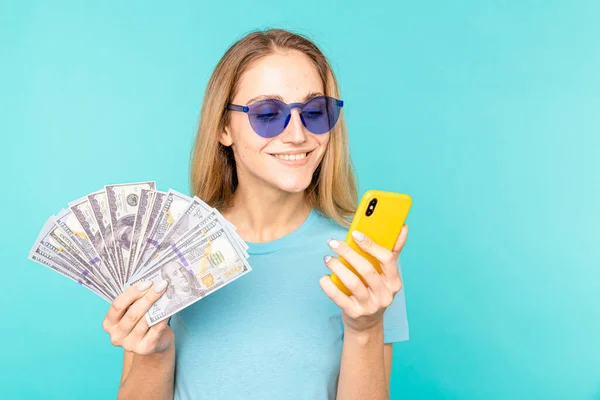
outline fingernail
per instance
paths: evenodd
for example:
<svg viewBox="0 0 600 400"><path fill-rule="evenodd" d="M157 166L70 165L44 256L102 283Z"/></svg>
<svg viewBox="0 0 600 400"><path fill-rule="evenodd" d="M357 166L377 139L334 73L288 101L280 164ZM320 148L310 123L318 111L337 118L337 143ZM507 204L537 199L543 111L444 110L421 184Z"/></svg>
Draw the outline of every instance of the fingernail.
<svg viewBox="0 0 600 400"><path fill-rule="evenodd" d="M155 286L154 284L154 288L153 288L156 293L158 293L164 290L166 287L168 283L166 280L160 280Z"/></svg>
<svg viewBox="0 0 600 400"><path fill-rule="evenodd" d="M327 263L328 263L331 258L332 257L328 255L324 257L324 262Z"/></svg>
<svg viewBox="0 0 600 400"><path fill-rule="evenodd" d="M142 292L146 290L152 285L152 281L143 281L137 285L137 290L140 292Z"/></svg>
<svg viewBox="0 0 600 400"><path fill-rule="evenodd" d="M328 242L329 246L334 249L338 247L339 246L339 242L337 240L331 239Z"/></svg>
<svg viewBox="0 0 600 400"><path fill-rule="evenodd" d="M365 240L366 236L361 232L357 231L353 231L352 234L353 237L356 241L361 242Z"/></svg>

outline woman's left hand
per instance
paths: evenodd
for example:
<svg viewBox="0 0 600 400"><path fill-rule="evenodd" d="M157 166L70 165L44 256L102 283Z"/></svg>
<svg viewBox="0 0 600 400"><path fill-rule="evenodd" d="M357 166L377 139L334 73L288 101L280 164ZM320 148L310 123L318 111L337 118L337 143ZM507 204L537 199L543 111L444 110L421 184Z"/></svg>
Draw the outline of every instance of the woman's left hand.
<svg viewBox="0 0 600 400"><path fill-rule="evenodd" d="M334 240L328 242L332 250L351 264L366 282L367 286L336 257L325 257L325 264L344 284L353 293L349 297L344 293L333 283L328 275L321 278L320 284L325 293L342 309L345 328L357 332L365 332L377 326L383 322L383 313L391 303L394 297L402 289L402 282L397 264L398 257L407 239L408 227L404 225L392 251L381 246L365 235L356 231L352 233L354 240L362 250L379 260L382 270L380 275L370 262L348 246L345 242Z"/></svg>

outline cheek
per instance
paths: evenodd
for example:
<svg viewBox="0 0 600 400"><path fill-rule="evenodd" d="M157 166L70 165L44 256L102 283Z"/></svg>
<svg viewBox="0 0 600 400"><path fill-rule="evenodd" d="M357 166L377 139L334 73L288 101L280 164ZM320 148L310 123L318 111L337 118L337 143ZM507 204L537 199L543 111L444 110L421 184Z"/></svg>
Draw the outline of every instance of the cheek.
<svg viewBox="0 0 600 400"><path fill-rule="evenodd" d="M236 147L243 148L247 146L246 143L251 136L253 132L246 115L242 113L236 113L236 115L231 119L230 124L230 132L233 142Z"/></svg>
<svg viewBox="0 0 600 400"><path fill-rule="evenodd" d="M325 134L320 136L316 136L316 139L319 145L319 152L320 150L319 158L319 162L321 161L329 144L330 137L330 133Z"/></svg>
<svg viewBox="0 0 600 400"><path fill-rule="evenodd" d="M238 158L245 160L251 160L256 158L261 157L261 151L264 147L264 143L262 143L262 140L257 140L251 136L253 133L247 133L244 135L239 135L241 136L235 143L235 149Z"/></svg>
<svg viewBox="0 0 600 400"><path fill-rule="evenodd" d="M244 164L254 164L253 160L257 160L260 157L262 157L262 151L268 143L268 140L261 137L254 132L248 123L244 124L236 124L231 126L231 134L234 145L234 152L237 159Z"/></svg>

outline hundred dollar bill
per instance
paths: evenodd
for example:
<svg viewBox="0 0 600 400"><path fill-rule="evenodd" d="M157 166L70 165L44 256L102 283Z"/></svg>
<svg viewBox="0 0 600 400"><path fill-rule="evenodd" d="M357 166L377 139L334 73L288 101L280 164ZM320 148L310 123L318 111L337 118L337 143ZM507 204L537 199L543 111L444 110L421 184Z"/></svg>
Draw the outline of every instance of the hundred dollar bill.
<svg viewBox="0 0 600 400"><path fill-rule="evenodd" d="M213 220L220 220L218 227L226 228L230 230L231 236L234 240L233 243L240 252L248 259L248 255L246 249L248 248L246 244L235 232L231 232L232 225L215 209L211 208L198 197L194 197L180 216L173 225L167 232L158 246L148 258L144 266L138 270L142 272L146 269L158 259L163 257L164 252L171 248L175 249L187 247L193 241L197 241L203 237L208 233L204 226ZM210 219L206 220L210 215Z"/></svg>
<svg viewBox="0 0 600 400"><path fill-rule="evenodd" d="M232 239L232 244L236 249L240 253L247 259L249 256L245 248L241 243L244 243L235 232L229 231L229 225L227 220L223 218L219 212L214 208L204 219L197 224L177 241L170 244L169 248L159 255L153 264L159 262L167 257L169 257L178 252L182 252L191 246L193 246L202 239L220 229L224 229L228 232L228 236Z"/></svg>
<svg viewBox="0 0 600 400"><path fill-rule="evenodd" d="M141 271L150 257L150 256L160 243L165 234L174 223L182 214L186 207L191 202L191 198L171 189L167 193L163 206L154 225L149 233L138 261L137 269Z"/></svg>
<svg viewBox="0 0 600 400"><path fill-rule="evenodd" d="M105 281L103 277L97 269L95 265L90 264L87 260L85 255L81 252L70 238L60 227L55 224L49 233L49 237L53 239L56 243L60 245L63 250L69 253L70 258L75 261L74 266L81 269L82 271L89 271L89 279L105 294L112 299L117 296L118 292L113 291L109 285Z"/></svg>
<svg viewBox="0 0 600 400"><path fill-rule="evenodd" d="M59 229L52 220L48 220L42 229L42 231L36 243L40 244L63 260L64 263L70 266L80 274L85 277L90 281L90 286L103 295L108 298L115 298L100 280L89 266L74 249L74 246L66 234Z"/></svg>
<svg viewBox="0 0 600 400"><path fill-rule="evenodd" d="M156 191L151 199L151 203L147 217L142 227L142 234L140 235L140 239L138 243L133 266L133 270L130 275L134 274L138 271L139 259L146 243L146 241L159 216L162 209L163 209L167 194L166 192Z"/></svg>
<svg viewBox="0 0 600 400"><path fill-rule="evenodd" d="M111 263L116 272L118 283L121 287L125 281L116 258L116 254L114 249L115 245L113 238L111 220L105 190L101 190L87 196L91 208L102 239L111 260Z"/></svg>
<svg viewBox="0 0 600 400"><path fill-rule="evenodd" d="M106 196L108 203L109 213L111 221L112 233L119 272L125 281L128 275L127 270L127 265L130 251L133 229L135 218L139 205L139 197L142 189L146 189L155 190L155 182L139 182L129 184L109 185L105 186Z"/></svg>
<svg viewBox="0 0 600 400"><path fill-rule="evenodd" d="M111 299L94 289L89 279L81 274L72 267L64 262L51 251L40 244L36 243L30 253L28 258L43 265L76 282L80 285L91 291L105 300L110 303Z"/></svg>
<svg viewBox="0 0 600 400"><path fill-rule="evenodd" d="M53 224L47 236L54 241L51 243L56 243L61 247L56 247L67 252L69 256L69 259L74 261L73 264L76 268L79 268L83 271L88 271L89 276L102 290L108 294L111 294L111 290L104 281L103 277L97 270L96 266L88 261L85 255L76 245L66 232L58 226L52 217L50 220Z"/></svg>
<svg viewBox="0 0 600 400"><path fill-rule="evenodd" d="M70 274L79 277L83 281L89 284L91 284L87 275L89 274L81 274L69 263L64 259L59 257L59 255L52 250L44 246L42 242L54 226L50 218L42 228L29 253L30 258L35 255L37 257L46 259L53 264L53 269L57 269L57 272Z"/></svg>
<svg viewBox="0 0 600 400"><path fill-rule="evenodd" d="M196 196L193 196L207 212L215 212L223 225L228 228L233 235L237 242L244 250L246 254L246 259L248 256L246 251L249 247L246 242L242 240L236 232L238 228L230 222L220 214L220 212L216 209L211 207L206 203L200 199Z"/></svg>
<svg viewBox="0 0 600 400"><path fill-rule="evenodd" d="M130 250L126 269L127 279L133 271L133 267L140 241L140 237L142 233L144 225L147 222L150 209L155 191L148 189L141 189L139 197L139 204L134 221Z"/></svg>
<svg viewBox="0 0 600 400"><path fill-rule="evenodd" d="M78 247L86 258L87 263L95 269L114 294L119 294L122 290L120 286L116 284L116 279L111 268L106 266L96 251L89 238L79 222L73 213L70 209L64 209L55 216L51 218L70 238L74 244Z"/></svg>
<svg viewBox="0 0 600 400"><path fill-rule="evenodd" d="M205 218L207 211L200 204L197 198L193 198L187 205L187 206L181 215L166 232L159 245L152 250L152 252L142 267L142 269L153 262L159 255L174 244L197 225Z"/></svg>
<svg viewBox="0 0 600 400"><path fill-rule="evenodd" d="M151 269L141 275L139 280L150 280L156 282L164 279L169 282L168 288L164 295L154 303L146 315L147 323L151 326L167 318L250 271L251 267L243 256L237 252L226 229L220 229L211 235L205 238L183 252L166 259L159 264L153 265ZM131 285L136 283L131 281Z"/></svg>
<svg viewBox="0 0 600 400"><path fill-rule="evenodd" d="M221 215L218 210L210 206L205 202L196 196L193 196L207 212L215 211L218 214L221 221L232 232L237 232L237 227L230 222ZM235 236L239 243L241 247L242 247L246 250L250 247L236 234Z"/></svg>
<svg viewBox="0 0 600 400"><path fill-rule="evenodd" d="M177 241L171 243L149 263L146 269L152 269L153 265L160 263L167 258L179 253L192 246L217 230L223 228L222 222L217 219L217 214L213 211L195 226L192 230L188 231L184 236ZM143 269L135 275L131 277L132 280L136 280L140 275L144 273ZM236 248L240 249L237 245Z"/></svg>
<svg viewBox="0 0 600 400"><path fill-rule="evenodd" d="M70 209L82 228L104 264L104 265L108 267L110 274L114 282L114 286L117 286L121 292L123 288L117 275L116 269L112 262L111 258L103 239L88 198L86 197L79 199L69 203Z"/></svg>

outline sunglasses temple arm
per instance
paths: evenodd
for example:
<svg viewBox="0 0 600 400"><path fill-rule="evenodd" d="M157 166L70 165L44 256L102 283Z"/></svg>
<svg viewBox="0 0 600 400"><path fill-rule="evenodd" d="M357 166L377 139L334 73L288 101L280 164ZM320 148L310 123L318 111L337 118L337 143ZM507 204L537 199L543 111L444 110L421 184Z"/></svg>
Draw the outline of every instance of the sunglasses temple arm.
<svg viewBox="0 0 600 400"><path fill-rule="evenodd" d="M238 111L247 113L249 111L249 107L245 106L242 106L233 104L229 104L227 107L228 110Z"/></svg>

